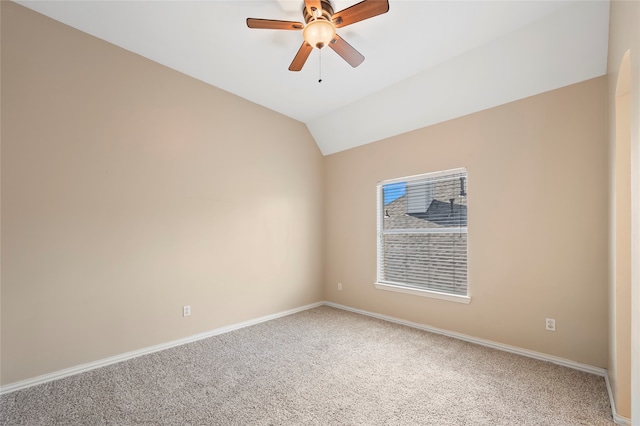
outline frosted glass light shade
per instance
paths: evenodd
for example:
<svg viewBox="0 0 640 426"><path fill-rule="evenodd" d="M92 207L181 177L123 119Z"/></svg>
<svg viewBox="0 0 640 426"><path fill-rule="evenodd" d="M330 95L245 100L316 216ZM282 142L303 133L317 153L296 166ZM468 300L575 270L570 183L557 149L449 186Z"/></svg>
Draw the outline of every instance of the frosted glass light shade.
<svg viewBox="0 0 640 426"><path fill-rule="evenodd" d="M303 36L306 42L312 46L320 49L329 44L334 37L336 33L334 25L329 21L322 19L318 19L312 21L306 25L303 31Z"/></svg>

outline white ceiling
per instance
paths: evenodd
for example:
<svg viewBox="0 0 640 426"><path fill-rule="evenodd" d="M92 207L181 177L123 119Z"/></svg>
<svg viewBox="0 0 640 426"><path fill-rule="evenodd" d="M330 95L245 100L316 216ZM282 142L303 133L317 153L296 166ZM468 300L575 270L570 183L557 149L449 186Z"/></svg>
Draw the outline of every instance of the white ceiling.
<svg viewBox="0 0 640 426"><path fill-rule="evenodd" d="M247 17L302 21L303 0L165 1L55 1L19 1L21 4L57 20L181 72L305 123L322 151L326 155L605 74L608 38L609 2L596 0L544 1L457 1L391 0L388 13L338 29L338 33L367 58L361 66L352 68L330 49L314 50L301 72L287 70L302 41L302 32L248 29L245 22ZM358 1L333 0L334 9L338 11ZM322 59L322 83L318 82L320 52Z"/></svg>

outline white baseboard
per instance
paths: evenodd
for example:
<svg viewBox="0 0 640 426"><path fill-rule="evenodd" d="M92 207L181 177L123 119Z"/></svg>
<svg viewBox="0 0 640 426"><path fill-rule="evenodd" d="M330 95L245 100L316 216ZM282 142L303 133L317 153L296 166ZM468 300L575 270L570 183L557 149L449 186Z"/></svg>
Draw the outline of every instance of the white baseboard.
<svg viewBox="0 0 640 426"><path fill-rule="evenodd" d="M606 376L606 369L589 365L550 355L483 339L478 338L463 334L442 329L384 315L329 302L324 303L329 306L376 318L395 323L450 337L488 347L536 359L550 362L600 376Z"/></svg>
<svg viewBox="0 0 640 426"><path fill-rule="evenodd" d="M627 426L631 426L631 421L630 419L620 415L617 412L615 402L613 395L613 391L611 385L608 375L609 374L605 374L605 379L611 407L612 411L612 415L615 423L619 425Z"/></svg>
<svg viewBox="0 0 640 426"><path fill-rule="evenodd" d="M126 353L62 370L6 385L0 388L0 394L5 394L73 375L78 374L134 358L204 339L261 323L324 305L427 331L470 342L476 344L564 366L604 377L609 395L614 420L616 424L631 426L631 420L617 414L611 388L606 369L601 368L550 355L470 336L463 334L425 325L330 302L319 302L219 328L184 338Z"/></svg>
<svg viewBox="0 0 640 426"><path fill-rule="evenodd" d="M617 413L611 387L606 369L576 362L574 361L546 354L516 347L470 336L459 333L420 324L388 316L325 301L325 305L391 322L458 339L504 351L564 366L581 371L601 376L603 376L605 380L611 406L613 419L615 423L620 425L631 426L631 422L628 418L621 416Z"/></svg>
<svg viewBox="0 0 640 426"><path fill-rule="evenodd" d="M201 333L184 338L149 347L144 348L88 363L83 364L21 381L8 384L0 388L0 394L5 394L66 377L96 369L127 360L200 340L254 325L324 305L324 301L312 304L242 322Z"/></svg>

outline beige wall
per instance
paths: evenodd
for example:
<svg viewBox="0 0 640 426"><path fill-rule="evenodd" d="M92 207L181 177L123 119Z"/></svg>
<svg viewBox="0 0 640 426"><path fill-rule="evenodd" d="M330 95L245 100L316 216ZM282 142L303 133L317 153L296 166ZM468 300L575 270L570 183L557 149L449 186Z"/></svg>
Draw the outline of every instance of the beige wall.
<svg viewBox="0 0 640 426"><path fill-rule="evenodd" d="M13 382L322 300L323 158L304 125L8 2L2 2L2 331L2 385ZM182 305L191 305L192 316L182 318Z"/></svg>
<svg viewBox="0 0 640 426"><path fill-rule="evenodd" d="M611 197L609 202L611 214L610 228L611 242L609 291L610 309L609 321L610 329L608 373L612 387L617 414L631 419L632 401L631 382L633 358L636 382L640 381L640 354L637 340L640 330L636 330L636 349L632 359L632 314L640 322L640 276L639 242L640 210L638 204L640 185L640 161L638 150L640 143L640 1L611 1L608 65L609 126L610 155ZM640 382L634 391L635 399L634 419L640 415ZM623 59L628 52L627 60Z"/></svg>
<svg viewBox="0 0 640 426"><path fill-rule="evenodd" d="M407 320L601 367L607 366L607 195L607 142L606 77L588 81L326 157L326 249L325 296L330 301ZM376 183L382 180L465 166L468 170L469 212L469 286L472 299L469 305L374 289L376 274ZM556 318L557 332L544 331L546 317ZM343 291L337 291L337 282L343 283Z"/></svg>
<svg viewBox="0 0 640 426"><path fill-rule="evenodd" d="M606 99L624 51L638 46L637 2L612 2L609 75L323 158L304 125L79 32L12 3L0 1L2 49L1 294L1 381L2 385L321 300L327 300L614 370L620 352L610 343L608 361L608 163ZM469 170L469 285L473 301L467 305L375 289L375 186L379 180L463 166ZM631 109L632 175L638 176L638 78L632 81ZM543 330L546 316L557 319L556 333ZM620 413L624 409L625 391L615 392ZM193 315L182 319L181 307L190 303ZM632 59L632 74L638 77L638 53ZM638 298L637 274L630 277ZM630 266L637 270L637 247ZM615 326L610 333L626 333Z"/></svg>

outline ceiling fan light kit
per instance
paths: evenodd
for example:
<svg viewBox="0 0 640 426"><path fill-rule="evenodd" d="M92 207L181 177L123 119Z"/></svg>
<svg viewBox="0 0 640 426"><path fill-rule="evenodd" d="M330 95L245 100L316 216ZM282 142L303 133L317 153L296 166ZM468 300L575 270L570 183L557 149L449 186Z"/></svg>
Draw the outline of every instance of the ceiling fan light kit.
<svg viewBox="0 0 640 426"><path fill-rule="evenodd" d="M306 42L312 46L320 49L329 44L335 37L336 33L334 25L329 21L322 19L316 19L306 25L303 30L303 37Z"/></svg>
<svg viewBox="0 0 640 426"><path fill-rule="evenodd" d="M354 5L335 13L333 11L333 7L329 0L305 0L303 10L304 24L300 22L252 18L247 19L248 28L286 30L302 30L304 40L289 68L290 71L300 71L314 47L320 50L327 45L353 67L360 65L364 60L364 56L349 44L336 33L336 29L385 13L389 10L388 0L364 0Z"/></svg>

